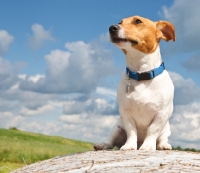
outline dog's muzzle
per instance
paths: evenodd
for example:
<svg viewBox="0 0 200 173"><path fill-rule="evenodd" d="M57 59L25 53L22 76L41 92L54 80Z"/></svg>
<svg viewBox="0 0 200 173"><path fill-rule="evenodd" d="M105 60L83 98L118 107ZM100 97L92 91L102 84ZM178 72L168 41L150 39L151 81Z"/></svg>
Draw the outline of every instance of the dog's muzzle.
<svg viewBox="0 0 200 173"><path fill-rule="evenodd" d="M124 38L121 36L119 34L120 29L121 29L119 25L113 25L109 27L109 30L111 42L116 43L123 42L127 42L127 41L131 42L132 45L134 45L138 44L138 41L134 40L130 40L126 38Z"/></svg>

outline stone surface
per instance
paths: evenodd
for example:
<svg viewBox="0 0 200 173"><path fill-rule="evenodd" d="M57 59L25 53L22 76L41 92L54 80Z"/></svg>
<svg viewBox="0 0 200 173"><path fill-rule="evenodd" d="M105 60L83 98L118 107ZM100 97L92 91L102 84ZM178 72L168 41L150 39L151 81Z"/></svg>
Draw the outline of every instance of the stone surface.
<svg viewBox="0 0 200 173"><path fill-rule="evenodd" d="M147 151L142 151L136 150L138 151L92 151L70 155L63 156L57 157L44 161L29 165L11 172L14 173L61 173L65 172L74 173L107 173L105 172L113 173L117 173L121 172L126 173L145 173L149 172L154 173L164 173L162 172L178 173L185 172L200 173L200 153L196 153L175 151L155 151L151 152Z"/></svg>

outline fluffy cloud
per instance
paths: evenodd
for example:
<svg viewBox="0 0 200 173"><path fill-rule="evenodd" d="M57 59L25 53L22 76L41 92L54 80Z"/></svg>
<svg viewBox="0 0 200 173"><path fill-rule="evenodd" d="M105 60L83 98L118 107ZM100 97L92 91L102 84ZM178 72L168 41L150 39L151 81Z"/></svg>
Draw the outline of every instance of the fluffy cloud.
<svg viewBox="0 0 200 173"><path fill-rule="evenodd" d="M4 59L0 57L0 92L4 92L6 90L11 87L18 81L16 73L15 73L13 68L10 62L9 61Z"/></svg>
<svg viewBox="0 0 200 173"><path fill-rule="evenodd" d="M29 131L46 134L53 135L57 135L75 139L87 141L96 142L105 141L109 134L112 127L117 119L117 115L105 115L103 116L95 114L89 113L90 111L83 113L80 112L76 114L64 114L57 112L56 114L55 109L62 108L63 103L64 103L65 107L69 103L60 101L60 105L55 104L54 110L45 106L41 107L41 113L39 108L36 111L26 108L25 111L23 106L21 106L21 111L27 115L25 116L21 115L21 113L18 114L13 112L0 112L0 126L6 128L12 127L16 127L21 130ZM52 115L48 112L49 110L54 111L54 119L51 118ZM48 115L46 120L44 121L42 117L44 117L46 112ZM36 116L40 115L40 118L33 118L32 115ZM47 108L47 112L43 109Z"/></svg>
<svg viewBox="0 0 200 173"><path fill-rule="evenodd" d="M49 30L45 30L42 25L38 24L33 24L31 27L31 28L33 32L33 37L32 35L29 39L29 46L30 44L31 48L36 49L40 47L44 44L45 41L53 41L54 39L54 37L52 36L50 31Z"/></svg>
<svg viewBox="0 0 200 173"><path fill-rule="evenodd" d="M79 140L95 142L99 142L106 141L109 135L111 129L118 117L114 116L93 116L89 117L84 114L80 114L78 115L72 115L74 116L66 115L62 115L60 118L60 122L56 121L51 121L51 120L43 122L41 121L34 120L30 120L29 117L19 116L21 115L14 115L3 119L2 120L0 116L0 123L1 127L7 127L5 128L13 127L17 127L18 129L28 131L50 135L56 135ZM4 122L1 121L4 120Z"/></svg>
<svg viewBox="0 0 200 173"><path fill-rule="evenodd" d="M170 120L172 135L170 138L170 139L175 146L176 144L176 146L181 144L182 147L190 147L199 148L200 138L199 134L200 132L200 116L199 111L200 113L200 108L199 106L200 102L195 102L185 105L181 105L175 106L174 114Z"/></svg>
<svg viewBox="0 0 200 173"><path fill-rule="evenodd" d="M177 41L175 45L176 46L171 47L172 51L182 53L183 51L188 52L195 51L199 51L200 37L199 31L200 25L199 21L198 23L200 12L199 8L200 6L200 1L198 0L189 1L185 0L174 0L174 2L171 7L163 7L162 11L162 15L163 15L165 19L172 22L175 26L176 30Z"/></svg>
<svg viewBox="0 0 200 173"><path fill-rule="evenodd" d="M67 51L58 50L54 50L49 54L44 57L48 66L46 74L44 78L40 78L37 82L33 82L29 80L23 80L20 84L20 89L25 90L43 93L89 93L96 88L99 83L105 77L114 73L112 56L111 56L110 52L94 44L87 44L81 41L77 41L79 42L66 43L65 46L67 49Z"/></svg>
<svg viewBox="0 0 200 173"><path fill-rule="evenodd" d="M199 148L200 138L199 134L200 132L199 124L200 122L200 88L197 86L195 84L191 79L184 79L181 75L174 72L170 72L170 75L172 79L175 86L174 107L174 112L170 120L170 122L172 134L170 138L171 143L175 146L181 145L183 147L190 147Z"/></svg>
<svg viewBox="0 0 200 173"><path fill-rule="evenodd" d="M169 7L164 6L162 9L162 12L160 12L161 16L175 25L176 37L176 43L174 44L168 44L166 49L162 52L167 55L173 55L178 54L184 57L188 57L186 61L182 63L182 67L183 67L188 70L192 71L199 72L200 66L200 61L199 59L200 55L200 51L199 47L200 43L200 36L199 32L200 24L198 20L200 13L200 1L196 0L191 1L183 0L174 0L174 3Z"/></svg>
<svg viewBox="0 0 200 173"><path fill-rule="evenodd" d="M89 116L85 114L79 114L75 115L64 115L60 117L60 119L64 124L65 122L65 129L69 132L67 133L75 134L75 136L79 137L79 139L95 142L106 141L108 137L112 127L115 123L118 117L116 116L109 115L107 116L96 116L98 115Z"/></svg>
<svg viewBox="0 0 200 173"><path fill-rule="evenodd" d="M31 105L30 107L29 104L26 108L25 106L23 107L22 108L20 112L20 115L24 116L28 116L41 115L49 112L53 110L54 108L54 106L47 104L48 105L39 106L38 108L38 106L35 108L36 107Z"/></svg>
<svg viewBox="0 0 200 173"><path fill-rule="evenodd" d="M96 93L98 93L104 95L105 97L112 98L116 98L117 96L117 92L118 91L107 88L103 87L97 87L96 89Z"/></svg>
<svg viewBox="0 0 200 173"><path fill-rule="evenodd" d="M13 115L13 113L8 111L4 111L6 112L0 112L0 118L5 118L14 116Z"/></svg>
<svg viewBox="0 0 200 173"><path fill-rule="evenodd" d="M66 114L80 114L84 113L88 115L117 115L118 113L118 106L116 102L116 97L114 100L108 101L106 99L99 97L92 97L92 96L86 100L81 100L77 99L77 100L70 101L64 104L63 109L63 113Z"/></svg>
<svg viewBox="0 0 200 173"><path fill-rule="evenodd" d="M0 30L0 55L1 55L7 52L8 49L11 43L13 42L14 38L13 36L8 33L8 32L4 30Z"/></svg>
<svg viewBox="0 0 200 173"><path fill-rule="evenodd" d="M170 72L170 75L172 79L175 86L175 90L174 103L176 105L184 105L192 103L194 101L200 100L200 88L195 84L193 80L189 79L184 79L181 75L174 72Z"/></svg>
<svg viewBox="0 0 200 173"><path fill-rule="evenodd" d="M45 94L37 93L29 91L24 91L19 88L19 84L21 80L22 76L18 77L16 75L16 79L12 81L12 83L6 89L6 83L2 83L4 90L0 91L0 98L1 96L0 103L0 111L2 111L6 112L11 111L14 115L18 115L26 117L27 116L35 116L48 114L53 113L55 113L55 111L58 107L62 107L61 105L57 104L57 101L62 102L62 98L60 95L54 94ZM38 78L30 76L31 80L35 81Z"/></svg>

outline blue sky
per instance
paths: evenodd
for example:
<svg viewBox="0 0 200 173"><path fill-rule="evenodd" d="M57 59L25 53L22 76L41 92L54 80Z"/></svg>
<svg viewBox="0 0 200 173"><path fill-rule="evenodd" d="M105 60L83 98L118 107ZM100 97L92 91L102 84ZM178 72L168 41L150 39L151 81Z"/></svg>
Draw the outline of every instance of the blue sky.
<svg viewBox="0 0 200 173"><path fill-rule="evenodd" d="M154 21L165 20L172 22L176 29L177 42L161 42L161 51L163 60L175 85L174 112L170 120L172 133L170 140L173 146L194 147L200 149L200 125L200 77L200 36L199 31L200 1L194 0L190 2L186 0L140 1L129 0L125 1L114 0L104 1L94 1L90 0L84 1L77 0L39 1L12 0L12 1L0 1L0 108L0 127L7 128L15 126L19 129L52 135L57 135L82 140L96 142L105 140L118 115L118 105L116 95L116 89L122 73L125 69L124 53L109 42L108 29L110 25L120 22L123 18L136 15L146 17Z"/></svg>

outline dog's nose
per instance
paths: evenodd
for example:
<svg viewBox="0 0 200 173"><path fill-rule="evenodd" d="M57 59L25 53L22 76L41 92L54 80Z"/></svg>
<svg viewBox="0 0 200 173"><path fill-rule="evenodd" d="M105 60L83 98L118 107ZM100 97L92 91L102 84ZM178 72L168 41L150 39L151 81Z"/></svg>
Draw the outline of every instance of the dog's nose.
<svg viewBox="0 0 200 173"><path fill-rule="evenodd" d="M110 33L114 33L118 31L120 29L119 25L112 25L111 27L110 25L109 31Z"/></svg>

